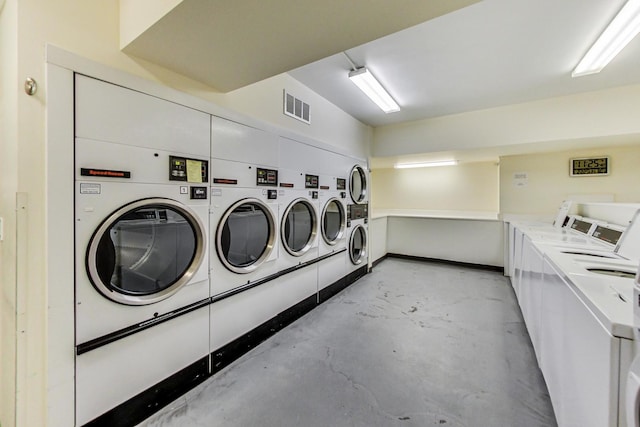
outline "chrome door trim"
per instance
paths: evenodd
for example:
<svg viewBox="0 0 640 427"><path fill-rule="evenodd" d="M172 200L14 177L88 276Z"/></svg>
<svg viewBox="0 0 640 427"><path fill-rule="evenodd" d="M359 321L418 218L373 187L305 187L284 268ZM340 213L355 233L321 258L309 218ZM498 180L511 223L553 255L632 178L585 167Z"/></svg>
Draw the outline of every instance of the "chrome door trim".
<svg viewBox="0 0 640 427"><path fill-rule="evenodd" d="M326 201L323 209L321 217L321 232L323 239L327 244L332 246L337 244L343 237L345 232L346 224L346 211L341 201L337 197L333 197ZM340 213L341 220L340 223L340 229L338 234L335 239L331 240L326 236L326 232L324 224L324 221L328 206L334 201L337 203Z"/></svg>
<svg viewBox="0 0 640 427"><path fill-rule="evenodd" d="M256 198L244 198L234 203L227 209L217 225L216 236L216 251L221 262L230 271L240 274L245 274L250 273L257 269L270 255L275 245L276 237L276 220L270 207L264 202ZM242 267L235 266L227 260L222 251L222 234L225 224L235 209L244 204L253 204L257 205L265 212L269 227L269 235L266 247L261 256L250 265Z"/></svg>
<svg viewBox="0 0 640 427"><path fill-rule="evenodd" d="M313 243L317 235L318 224L316 211L312 203L311 203L306 199L301 197L294 200L288 205L282 217L282 223L280 224L282 245L289 254L298 257L304 255L313 245ZM293 207L299 203L304 204L311 213L312 219L312 232L307 242L303 248L298 251L293 250L287 243L285 235L285 229L284 225L288 215Z"/></svg>
<svg viewBox="0 0 640 427"><path fill-rule="evenodd" d="M202 263L204 256L206 238L203 225L199 218L184 204L168 198L146 198L122 206L107 217L94 232L90 240L85 259L87 272L90 280L94 287L105 297L115 302L126 305L146 305L156 303L170 297L189 282ZM189 266L182 276L170 286L156 293L148 295L129 295L121 292L109 284L103 283L97 271L96 258L99 243L103 236L119 218L131 211L146 206L165 206L180 213L189 222L195 234L196 246L194 256Z"/></svg>
<svg viewBox="0 0 640 427"><path fill-rule="evenodd" d="M368 240L367 231L362 224L357 224L353 229L350 236L348 249L349 253L350 261L351 259L352 264L357 265L361 264L367 255L367 250ZM354 235L362 229L363 245L360 255L357 259L354 258L353 251Z"/></svg>
<svg viewBox="0 0 640 427"><path fill-rule="evenodd" d="M349 177L349 193L354 203L358 204L362 203L365 199L367 194L368 188L367 175L365 169L359 165L355 165L351 170ZM352 183L354 171L360 174L362 187L359 195L354 195Z"/></svg>

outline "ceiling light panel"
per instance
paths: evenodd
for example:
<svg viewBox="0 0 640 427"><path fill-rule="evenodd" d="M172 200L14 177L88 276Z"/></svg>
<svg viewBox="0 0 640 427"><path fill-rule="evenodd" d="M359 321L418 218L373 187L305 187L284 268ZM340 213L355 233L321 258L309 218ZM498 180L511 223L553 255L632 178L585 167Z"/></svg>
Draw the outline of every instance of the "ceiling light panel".
<svg viewBox="0 0 640 427"><path fill-rule="evenodd" d="M627 2L574 69L572 73L572 77L577 77L597 73L603 69L640 31L640 0L628 0Z"/></svg>
<svg viewBox="0 0 640 427"><path fill-rule="evenodd" d="M400 111L400 107L395 101L369 71L365 66L352 71L349 74L349 79L372 100L376 104L386 113L390 113Z"/></svg>
<svg viewBox="0 0 640 427"><path fill-rule="evenodd" d="M437 167L440 166L451 166L459 164L457 160L448 160L446 161L423 162L417 163L398 163L394 164L394 168L400 169L409 168Z"/></svg>

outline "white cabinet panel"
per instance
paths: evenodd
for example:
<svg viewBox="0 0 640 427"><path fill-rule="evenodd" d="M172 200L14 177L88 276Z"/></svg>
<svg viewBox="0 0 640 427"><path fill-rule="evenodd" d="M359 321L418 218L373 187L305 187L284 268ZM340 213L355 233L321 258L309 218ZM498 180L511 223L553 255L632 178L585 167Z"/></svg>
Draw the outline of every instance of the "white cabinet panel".
<svg viewBox="0 0 640 427"><path fill-rule="evenodd" d="M545 276L547 284L543 294L543 321L541 331L543 354L543 373L547 384L558 422L560 427L597 427L618 425L618 403L620 342L607 331L578 296L571 285L567 283L549 262L545 261Z"/></svg>
<svg viewBox="0 0 640 427"><path fill-rule="evenodd" d="M76 75L75 83L76 87L75 109L76 121L76 137L91 139L190 154L198 156L209 157L210 143L210 115L190 108L132 90L81 75Z"/></svg>
<svg viewBox="0 0 640 427"><path fill-rule="evenodd" d="M542 304L543 260L543 256L532 244L530 239L526 235L522 241L521 279L519 287L518 298L524 320L532 342L539 365L541 363L540 326L541 319L540 312Z"/></svg>
<svg viewBox="0 0 640 427"><path fill-rule="evenodd" d="M265 131L213 116L211 122L211 155L213 158L274 167L278 167L278 137Z"/></svg>

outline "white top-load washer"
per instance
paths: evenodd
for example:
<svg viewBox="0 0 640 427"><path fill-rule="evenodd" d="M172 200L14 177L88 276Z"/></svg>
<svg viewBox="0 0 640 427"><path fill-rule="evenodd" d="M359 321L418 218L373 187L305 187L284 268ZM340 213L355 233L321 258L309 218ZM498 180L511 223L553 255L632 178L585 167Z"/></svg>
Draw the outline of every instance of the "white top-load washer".
<svg viewBox="0 0 640 427"><path fill-rule="evenodd" d="M633 297L632 296L633 316L634 358L629 368L626 385L626 417L627 427L640 427L640 268L634 280Z"/></svg>
<svg viewBox="0 0 640 427"><path fill-rule="evenodd" d="M536 328L541 355L540 362L560 424L593 426L606 425L625 426L625 408L626 378L633 352L633 307L632 300L633 278L637 273L637 261L640 257L639 245L640 233L636 216L619 240L614 252L615 258L605 258L582 253L570 253L554 242L537 241L532 243L536 251L544 255L544 263L540 280L532 285L539 285L541 296L537 306L540 311ZM590 229L591 236L599 229L598 238L608 241L609 245L620 236L619 227L600 225Z"/></svg>
<svg viewBox="0 0 640 427"><path fill-rule="evenodd" d="M180 371L189 370L194 376L180 375L181 380L192 383L208 373L208 249L209 227L208 223L209 115L170 102L77 74L75 81L75 249L76 424L81 425L96 419L107 424L114 418L135 424L140 421L137 410L140 406L159 404L158 390L165 390L162 382Z"/></svg>

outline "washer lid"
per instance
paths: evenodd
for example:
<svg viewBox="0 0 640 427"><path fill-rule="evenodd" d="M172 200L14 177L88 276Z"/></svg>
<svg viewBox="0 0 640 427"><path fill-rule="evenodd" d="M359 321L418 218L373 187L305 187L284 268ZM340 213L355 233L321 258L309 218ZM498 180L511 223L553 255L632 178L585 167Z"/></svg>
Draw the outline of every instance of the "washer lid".
<svg viewBox="0 0 640 427"><path fill-rule="evenodd" d="M204 257L205 240L204 229L198 218L185 206L173 200L161 198L151 198L137 201L126 205L117 210L104 220L92 236L87 250L86 265L89 278L96 289L105 297L119 303L129 305L143 305L158 302L171 296L189 281L199 267Z"/></svg>
<svg viewBox="0 0 640 427"><path fill-rule="evenodd" d="M640 259L640 208L634 215L632 220L620 239L614 251L619 255L629 260L636 262Z"/></svg>

